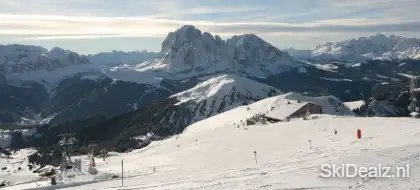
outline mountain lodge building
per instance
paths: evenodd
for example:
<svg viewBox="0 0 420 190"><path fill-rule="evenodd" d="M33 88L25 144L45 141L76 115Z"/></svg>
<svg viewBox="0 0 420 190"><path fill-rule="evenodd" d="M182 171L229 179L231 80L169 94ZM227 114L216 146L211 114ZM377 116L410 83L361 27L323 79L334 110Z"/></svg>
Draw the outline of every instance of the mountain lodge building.
<svg viewBox="0 0 420 190"><path fill-rule="evenodd" d="M288 121L293 118L302 118L308 115L313 114L322 114L322 106L309 102L302 102L298 100L299 101L293 102L289 101L286 103L282 105L274 107L271 108L271 111L269 111L265 114L261 114L253 117L249 119L247 119L247 125L252 125L260 122L265 123L265 121L272 123L274 123L282 121Z"/></svg>

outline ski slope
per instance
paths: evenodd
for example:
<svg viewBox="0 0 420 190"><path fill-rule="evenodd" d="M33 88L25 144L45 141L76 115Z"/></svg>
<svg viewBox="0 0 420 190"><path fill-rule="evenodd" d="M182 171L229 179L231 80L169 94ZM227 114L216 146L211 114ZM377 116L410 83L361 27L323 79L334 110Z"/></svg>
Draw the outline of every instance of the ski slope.
<svg viewBox="0 0 420 190"><path fill-rule="evenodd" d="M154 142L144 149L136 150L129 153L112 153L108 160L104 161L97 159L99 173L97 177L90 176L87 172L61 187L65 189L408 189L420 186L420 120L408 118L365 118L334 114L317 115L310 120L296 119L286 122L265 125L243 126L242 121L251 114L265 111L282 98L292 95L288 94L266 99L247 106L242 106L196 123L188 127L182 134L160 141ZM394 165L401 165L410 164L411 178L389 178L385 179L367 178L320 178L320 165L328 163L343 163L356 164L361 166ZM111 179L112 175L121 176L121 162L124 158L124 184L121 188L121 178ZM21 189L34 187L35 183L28 183L10 187L4 189ZM356 129L362 129L362 139L356 139ZM83 165L87 165L87 158L82 157ZM257 164L254 158L254 151L257 152ZM334 135L334 129L339 132Z"/></svg>

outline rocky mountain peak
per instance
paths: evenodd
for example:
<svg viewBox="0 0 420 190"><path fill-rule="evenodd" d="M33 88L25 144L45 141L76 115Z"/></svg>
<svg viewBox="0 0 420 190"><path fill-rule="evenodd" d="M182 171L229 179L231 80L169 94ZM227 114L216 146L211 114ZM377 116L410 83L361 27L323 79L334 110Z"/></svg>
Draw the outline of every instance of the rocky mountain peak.
<svg viewBox="0 0 420 190"><path fill-rule="evenodd" d="M209 69L219 71L227 70L228 65L227 61L229 57L225 49L225 45L220 37L215 37L210 34L205 32L204 33L192 26L188 25L182 27L174 32L169 33L167 37L162 44L162 59L157 61L161 68L163 67L171 73L199 73Z"/></svg>
<svg viewBox="0 0 420 190"><path fill-rule="evenodd" d="M227 44L234 49L234 55L236 60L241 64L248 64L253 65L251 64L259 63L265 65L271 63L282 64L279 62L283 62L291 59L287 52L281 51L277 48L268 43L254 34L244 34L246 35L235 36L227 40Z"/></svg>
<svg viewBox="0 0 420 190"><path fill-rule="evenodd" d="M180 78L223 72L236 73L259 77L265 76L270 73L281 72L286 67L292 66L292 60L288 53L281 51L263 40L254 34L247 34L233 37L225 41L218 37L206 32L202 32L198 29L190 25L186 25L173 32L169 33L167 37L162 44L162 57L155 60L147 62L139 66L138 69L145 70L164 71L165 75L171 75Z"/></svg>

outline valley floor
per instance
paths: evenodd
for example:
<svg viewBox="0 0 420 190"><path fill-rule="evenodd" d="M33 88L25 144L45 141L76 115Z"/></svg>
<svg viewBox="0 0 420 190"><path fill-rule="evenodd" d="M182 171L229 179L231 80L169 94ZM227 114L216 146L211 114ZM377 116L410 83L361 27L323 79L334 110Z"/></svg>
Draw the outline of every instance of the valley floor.
<svg viewBox="0 0 420 190"><path fill-rule="evenodd" d="M99 174L94 177L84 171L82 175L75 178L65 186L60 187L71 189L296 189L406 189L420 187L420 120L405 118L368 118L324 116L311 120L297 120L274 124L249 126L237 125L241 121L234 118L239 112L239 108L199 122L187 128L183 134L161 141L154 142L147 148L121 154L114 153L104 162L97 158ZM340 164L344 163L362 166L377 166L378 164L394 166L403 166L410 163L410 178L321 178L320 173L320 165L329 163ZM19 189L41 187L47 184L38 182L12 186L5 189ZM122 158L124 161L124 186L121 188L121 178L110 179L111 173L120 176ZM361 129L363 137L359 141L356 137L356 129ZM83 157L83 167L88 163L87 158ZM257 151L257 164L254 158L254 151ZM334 130L339 131L335 136ZM311 148L308 141L311 140Z"/></svg>

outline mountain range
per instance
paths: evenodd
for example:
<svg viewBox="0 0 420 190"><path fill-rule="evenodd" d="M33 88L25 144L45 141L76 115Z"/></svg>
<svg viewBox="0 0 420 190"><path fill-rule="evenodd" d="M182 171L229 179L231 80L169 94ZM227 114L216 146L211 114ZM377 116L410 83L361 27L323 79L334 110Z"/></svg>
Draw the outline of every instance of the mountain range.
<svg viewBox="0 0 420 190"><path fill-rule="evenodd" d="M365 62L372 59L387 60L417 59L420 59L420 39L392 35L390 36L386 36L382 34L378 34L370 37L364 37L338 42L327 42L318 46L311 50L302 50L288 49L287 51L296 58L301 59L308 59L326 61L333 61L358 62Z"/></svg>
<svg viewBox="0 0 420 190"><path fill-rule="evenodd" d="M52 137L64 131L78 134L87 141L112 140L121 144L123 137L146 134L152 130L158 137L181 132L188 125L219 113L266 98L290 92L299 92L310 101L317 101L313 97L326 97L334 106L345 107L341 101L349 101L364 100L367 104L357 113L386 116L406 116L409 98L407 90L408 81L407 74L420 74L419 39L379 35L319 45L314 50L280 50L253 34L234 36L226 40L201 31L193 26L184 26L173 32L170 32L163 42L161 51L157 53L143 51L131 52L112 51L91 55L80 55L74 52L57 48L50 50L36 46L14 45L0 46L0 126L19 126L34 125L49 126L41 131ZM105 130L106 135L96 138L94 133L99 130Z"/></svg>

